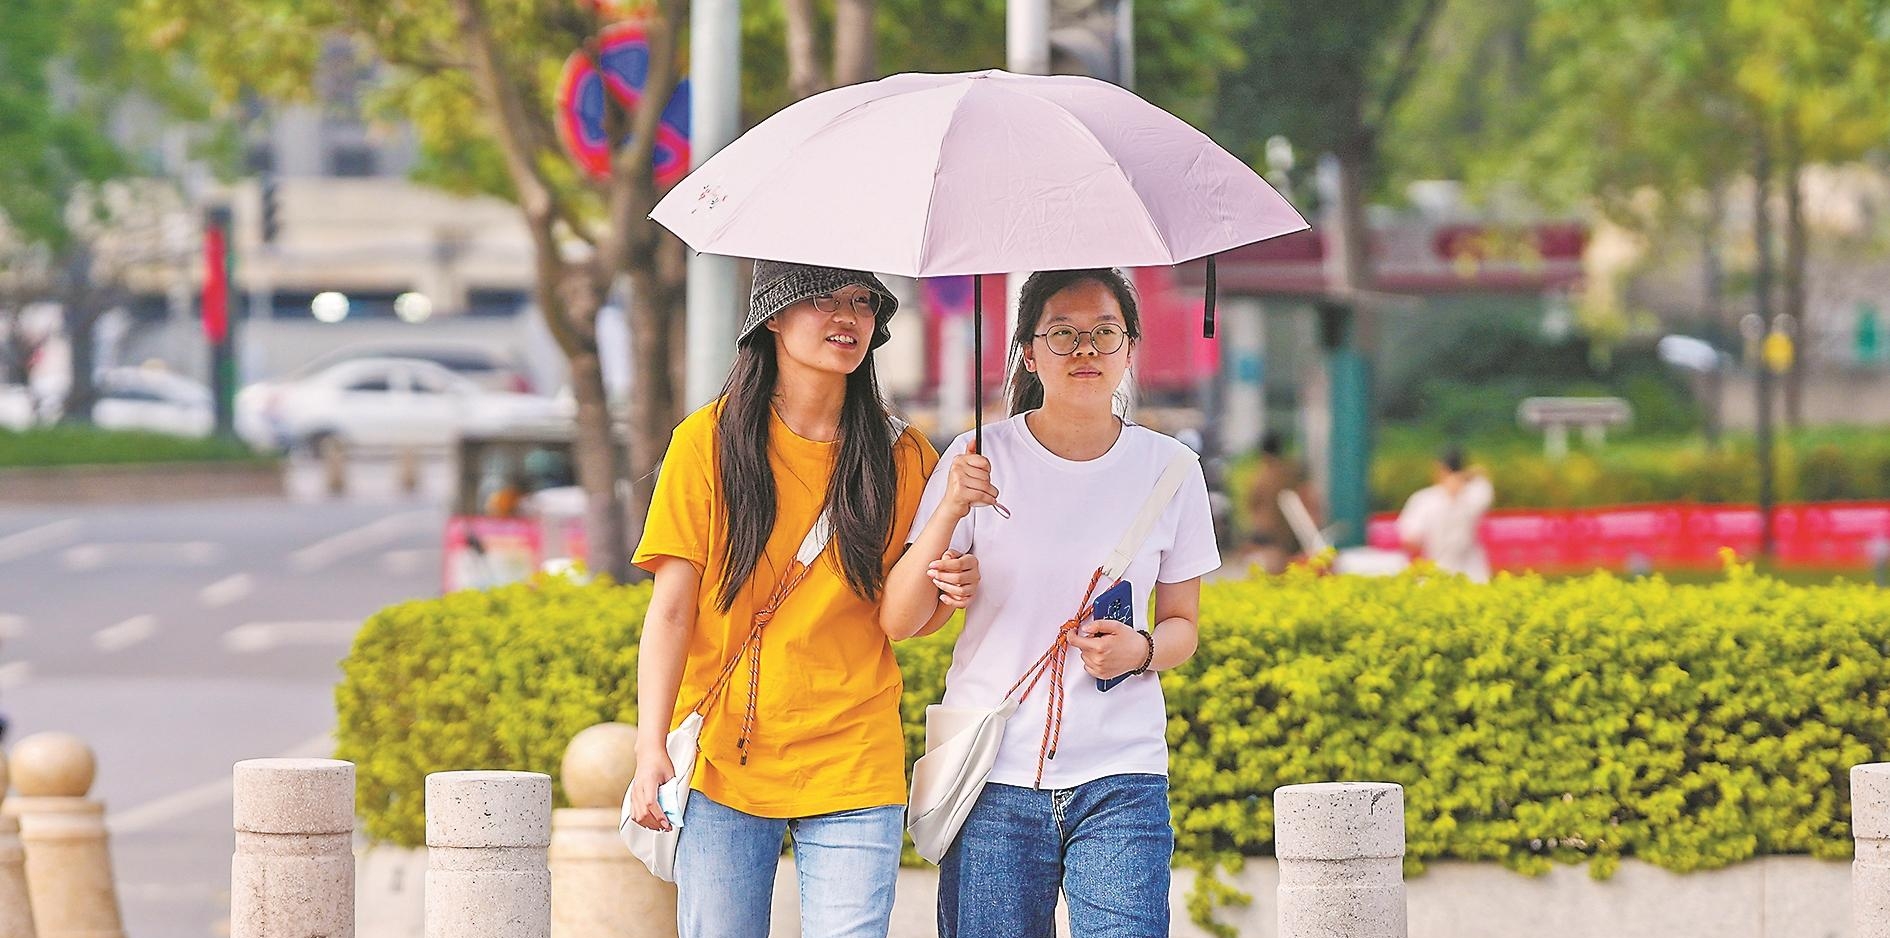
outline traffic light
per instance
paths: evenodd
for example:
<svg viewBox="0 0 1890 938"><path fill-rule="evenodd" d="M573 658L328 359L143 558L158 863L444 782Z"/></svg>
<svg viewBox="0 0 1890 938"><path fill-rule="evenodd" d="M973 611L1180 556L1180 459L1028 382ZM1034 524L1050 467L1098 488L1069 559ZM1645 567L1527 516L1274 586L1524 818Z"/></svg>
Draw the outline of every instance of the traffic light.
<svg viewBox="0 0 1890 938"><path fill-rule="evenodd" d="M280 230L279 205L277 183L273 174L265 174L260 177L260 231L261 241L266 244L275 242Z"/></svg>

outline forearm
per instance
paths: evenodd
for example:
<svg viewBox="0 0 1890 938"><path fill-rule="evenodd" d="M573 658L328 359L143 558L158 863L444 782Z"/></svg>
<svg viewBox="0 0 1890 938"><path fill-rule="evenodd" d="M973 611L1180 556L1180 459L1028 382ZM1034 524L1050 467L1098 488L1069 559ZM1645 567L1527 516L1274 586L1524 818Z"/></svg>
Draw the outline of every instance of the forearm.
<svg viewBox="0 0 1890 938"><path fill-rule="evenodd" d="M906 550L887 577L880 606L879 621L882 630L892 639L899 640L936 631L950 615L952 610L939 601L938 588L927 573L929 565L944 555L958 520L942 511L933 515L918 537Z"/></svg>
<svg viewBox="0 0 1890 938"><path fill-rule="evenodd" d="M1194 655L1198 647L1199 632L1197 623L1193 619L1177 616L1161 620L1151 634L1154 640L1154 656L1149 671L1164 671L1177 667L1186 662Z"/></svg>
<svg viewBox="0 0 1890 938"><path fill-rule="evenodd" d="M646 616L639 648L637 701L638 709L638 749L645 751L663 747L674 716L695 616L693 603L686 606L658 592Z"/></svg>

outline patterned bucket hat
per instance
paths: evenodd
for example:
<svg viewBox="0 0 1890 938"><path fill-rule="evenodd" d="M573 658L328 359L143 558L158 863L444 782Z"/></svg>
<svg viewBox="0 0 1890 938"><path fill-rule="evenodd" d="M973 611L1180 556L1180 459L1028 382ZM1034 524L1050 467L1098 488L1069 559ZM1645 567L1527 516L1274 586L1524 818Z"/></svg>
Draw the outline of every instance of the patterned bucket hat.
<svg viewBox="0 0 1890 938"><path fill-rule="evenodd" d="M889 321L898 306L898 300L879 278L868 272L758 259L754 265L750 310L737 336L738 345L771 317L796 303L816 296L832 293L851 285L863 287L876 295L879 310L868 350L878 348L890 339Z"/></svg>

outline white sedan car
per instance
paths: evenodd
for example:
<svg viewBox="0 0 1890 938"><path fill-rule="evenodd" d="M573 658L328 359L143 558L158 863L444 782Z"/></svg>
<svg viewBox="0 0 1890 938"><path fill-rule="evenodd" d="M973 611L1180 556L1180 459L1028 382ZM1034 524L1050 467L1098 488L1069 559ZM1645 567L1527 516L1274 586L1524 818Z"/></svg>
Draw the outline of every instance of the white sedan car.
<svg viewBox="0 0 1890 938"><path fill-rule="evenodd" d="M105 429L140 430L192 438L207 438L214 430L214 414L211 390L200 382L168 372L137 368L113 368L100 373L96 383L98 396L93 409L93 424Z"/></svg>
<svg viewBox="0 0 1890 938"><path fill-rule="evenodd" d="M242 390L236 401L237 434L257 448L317 447L326 438L357 447L445 447L464 432L569 423L573 412L570 406L540 395L488 390L434 362L402 358L368 358L345 361L296 381L258 383Z"/></svg>

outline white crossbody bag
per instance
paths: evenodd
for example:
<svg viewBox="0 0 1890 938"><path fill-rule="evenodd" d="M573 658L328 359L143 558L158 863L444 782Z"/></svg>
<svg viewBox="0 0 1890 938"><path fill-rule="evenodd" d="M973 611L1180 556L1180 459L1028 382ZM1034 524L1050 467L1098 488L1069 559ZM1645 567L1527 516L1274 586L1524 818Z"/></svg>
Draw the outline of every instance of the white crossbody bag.
<svg viewBox="0 0 1890 938"><path fill-rule="evenodd" d="M920 856L937 865L954 841L987 782L1004 735L1005 724L1029 693L1029 686L1019 695L1016 686L1002 701L990 708L929 705L926 714L926 753L914 764L906 826ZM1199 457L1184 448L1172 458L1120 542L1098 572L1112 583L1120 579Z"/></svg>

